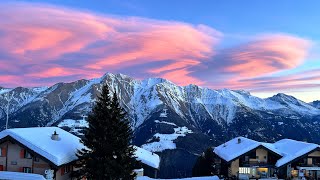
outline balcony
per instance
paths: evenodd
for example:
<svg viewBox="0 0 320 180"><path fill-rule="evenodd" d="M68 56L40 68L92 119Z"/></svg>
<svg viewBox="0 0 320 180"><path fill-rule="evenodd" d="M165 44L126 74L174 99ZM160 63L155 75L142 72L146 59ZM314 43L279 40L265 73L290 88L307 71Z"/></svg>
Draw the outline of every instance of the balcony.
<svg viewBox="0 0 320 180"><path fill-rule="evenodd" d="M240 161L239 164L240 167L273 167L274 165L275 164L271 164L266 161L267 160L263 161L262 161L254 159L250 159L250 161Z"/></svg>

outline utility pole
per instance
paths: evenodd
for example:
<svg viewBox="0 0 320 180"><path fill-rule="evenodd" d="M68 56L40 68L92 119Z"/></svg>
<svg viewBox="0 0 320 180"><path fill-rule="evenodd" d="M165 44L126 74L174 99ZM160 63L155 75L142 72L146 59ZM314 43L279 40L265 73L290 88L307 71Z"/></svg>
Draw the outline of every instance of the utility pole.
<svg viewBox="0 0 320 180"><path fill-rule="evenodd" d="M11 97L9 92L5 97L6 102L7 100L7 107L6 116L7 114L6 123L6 129L8 129L8 125L9 115L9 111L10 103L13 98L14 94L14 91L11 95Z"/></svg>

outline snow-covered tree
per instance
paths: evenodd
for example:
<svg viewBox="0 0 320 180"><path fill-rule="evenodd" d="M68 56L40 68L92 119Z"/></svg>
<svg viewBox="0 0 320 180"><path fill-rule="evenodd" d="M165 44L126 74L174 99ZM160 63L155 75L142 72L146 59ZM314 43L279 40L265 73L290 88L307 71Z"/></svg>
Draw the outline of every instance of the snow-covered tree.
<svg viewBox="0 0 320 180"><path fill-rule="evenodd" d="M134 179L135 175L133 172L134 168L138 163L134 156L135 149L130 143L133 137L133 132L130 126L129 122L123 109L120 107L116 92L111 99L109 95L109 89L107 85L104 85L101 93L91 113L88 118L89 127L85 129L84 138L80 141L88 148L79 150L78 155L80 160L78 164L79 170L73 173L73 176L79 178L86 177L87 179L102 180L117 180L121 179L125 180Z"/></svg>

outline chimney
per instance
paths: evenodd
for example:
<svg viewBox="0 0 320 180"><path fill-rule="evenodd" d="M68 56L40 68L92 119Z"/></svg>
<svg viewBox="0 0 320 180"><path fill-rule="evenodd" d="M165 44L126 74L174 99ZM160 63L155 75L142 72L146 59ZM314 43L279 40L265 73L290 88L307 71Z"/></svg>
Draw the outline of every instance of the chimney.
<svg viewBox="0 0 320 180"><path fill-rule="evenodd" d="M238 144L242 143L241 142L241 138L238 138Z"/></svg>
<svg viewBox="0 0 320 180"><path fill-rule="evenodd" d="M59 139L59 133L58 135L56 131L55 130L51 137L52 140L58 141Z"/></svg>

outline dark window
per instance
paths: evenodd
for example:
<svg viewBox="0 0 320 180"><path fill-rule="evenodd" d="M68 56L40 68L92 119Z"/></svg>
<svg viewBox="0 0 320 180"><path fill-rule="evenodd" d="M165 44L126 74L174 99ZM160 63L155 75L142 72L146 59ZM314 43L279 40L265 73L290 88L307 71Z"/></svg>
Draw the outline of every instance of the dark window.
<svg viewBox="0 0 320 180"><path fill-rule="evenodd" d="M305 158L301 158L303 159L299 159L297 162L298 164L303 165L307 164L307 159Z"/></svg>
<svg viewBox="0 0 320 180"><path fill-rule="evenodd" d="M31 159L32 159L32 158L31 154L27 151L25 149L24 154L24 158Z"/></svg>
<svg viewBox="0 0 320 180"><path fill-rule="evenodd" d="M39 162L40 161L39 157L35 156L34 159L35 162Z"/></svg>
<svg viewBox="0 0 320 180"><path fill-rule="evenodd" d="M264 159L267 159L267 156L264 156Z"/></svg>
<svg viewBox="0 0 320 180"><path fill-rule="evenodd" d="M65 173L69 173L71 170L71 166L70 165L66 165L65 168Z"/></svg>
<svg viewBox="0 0 320 180"><path fill-rule="evenodd" d="M320 157L316 157L312 158L312 164L315 165L320 166Z"/></svg>
<svg viewBox="0 0 320 180"><path fill-rule="evenodd" d="M248 154L251 159L255 159L256 157L256 151L254 151L256 150L252 151Z"/></svg>
<svg viewBox="0 0 320 180"><path fill-rule="evenodd" d="M23 172L26 173L32 173L31 168L29 167L23 167Z"/></svg>

